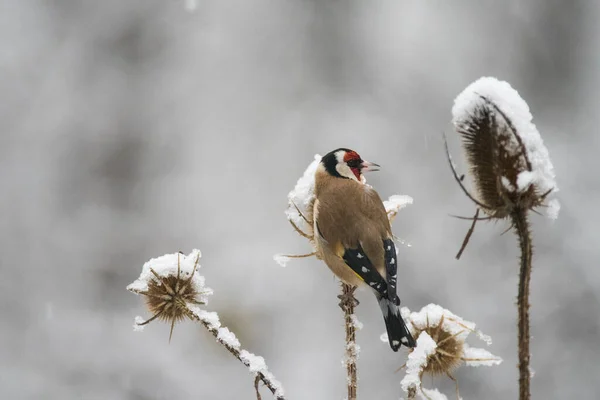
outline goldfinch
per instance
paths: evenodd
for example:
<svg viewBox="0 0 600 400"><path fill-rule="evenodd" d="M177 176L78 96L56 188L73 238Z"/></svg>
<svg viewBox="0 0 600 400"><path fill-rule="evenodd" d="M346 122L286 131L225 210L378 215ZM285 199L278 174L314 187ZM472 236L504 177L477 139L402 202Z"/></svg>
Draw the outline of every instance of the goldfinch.
<svg viewBox="0 0 600 400"><path fill-rule="evenodd" d="M315 199L313 211L315 244L321 257L334 274L342 281L355 287L365 285L371 288L378 300L385 322L390 345L393 351L397 351L402 345L415 348L416 344L400 314L398 306L400 302L396 292L397 274L397 257L390 224L383 204L377 192L371 187L363 183L362 172L379 170L379 165L362 160L358 153L349 149L339 148L329 153L323 157L315 173Z"/></svg>

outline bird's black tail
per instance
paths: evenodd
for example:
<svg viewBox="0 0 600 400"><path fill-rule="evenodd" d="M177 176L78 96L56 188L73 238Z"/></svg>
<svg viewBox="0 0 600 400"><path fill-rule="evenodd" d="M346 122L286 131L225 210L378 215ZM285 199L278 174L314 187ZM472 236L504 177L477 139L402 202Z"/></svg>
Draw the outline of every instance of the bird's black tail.
<svg viewBox="0 0 600 400"><path fill-rule="evenodd" d="M413 348L417 345L401 316L398 306L387 298L381 297L378 296L378 301L384 318L388 336L389 343L393 351L397 351L403 345Z"/></svg>

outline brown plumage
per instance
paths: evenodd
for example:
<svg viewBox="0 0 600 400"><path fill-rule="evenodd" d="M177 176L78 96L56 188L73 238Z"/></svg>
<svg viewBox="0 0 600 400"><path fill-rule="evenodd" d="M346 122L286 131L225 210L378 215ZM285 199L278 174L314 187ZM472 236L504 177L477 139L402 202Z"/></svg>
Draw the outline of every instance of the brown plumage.
<svg viewBox="0 0 600 400"><path fill-rule="evenodd" d="M385 277L384 249L382 245L383 238L392 238L391 228L385 209L378 193L370 187L351 179L332 176L323 168L319 168L316 173L315 180L315 192L314 219L316 224L315 229L318 247L321 251L324 261L341 280L354 286L359 286L365 284L346 264L342 258L346 249L350 248L354 249L361 245L366 255L381 275Z"/></svg>
<svg viewBox="0 0 600 400"><path fill-rule="evenodd" d="M374 189L362 182L362 171L377 170L378 165L364 161L355 151L341 148L333 151L324 156L315 174L315 200L313 209L315 246L319 255L335 275L344 282L353 286L366 285L372 289L377 298L385 320L390 344L393 350L397 351L401 343L411 347L415 347L415 342L403 321L398 310L399 300L396 294L397 266L395 247L388 217L380 197Z"/></svg>

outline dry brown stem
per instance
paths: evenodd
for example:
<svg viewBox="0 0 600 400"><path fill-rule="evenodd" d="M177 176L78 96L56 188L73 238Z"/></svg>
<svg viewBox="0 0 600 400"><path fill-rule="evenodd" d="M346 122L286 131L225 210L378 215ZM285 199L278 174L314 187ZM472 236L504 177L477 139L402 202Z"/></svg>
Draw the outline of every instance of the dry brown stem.
<svg viewBox="0 0 600 400"><path fill-rule="evenodd" d="M526 210L516 209L512 216L513 224L518 235L521 252L518 294L518 345L519 367L519 400L530 400L530 370L529 366L530 358L530 353L529 346L530 342L529 321L529 300L532 260L532 251L531 236L528 223Z"/></svg>
<svg viewBox="0 0 600 400"><path fill-rule="evenodd" d="M357 396L357 381L356 352L356 328L352 316L354 313L356 303L353 297L354 287L348 284L342 283L342 298L352 299L344 302L344 308L346 339L346 358L347 378L348 400L356 400Z"/></svg>

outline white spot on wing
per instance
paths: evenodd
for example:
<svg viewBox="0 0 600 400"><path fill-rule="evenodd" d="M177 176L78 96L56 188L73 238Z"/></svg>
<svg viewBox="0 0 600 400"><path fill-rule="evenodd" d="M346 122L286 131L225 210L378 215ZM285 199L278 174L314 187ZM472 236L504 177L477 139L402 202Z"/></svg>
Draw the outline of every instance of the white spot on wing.
<svg viewBox="0 0 600 400"><path fill-rule="evenodd" d="M357 253L357 257L358 259L362 259L364 257L361 253Z"/></svg>
<svg viewBox="0 0 600 400"><path fill-rule="evenodd" d="M395 260L396 259L392 258L391 257L390 264L395 264Z"/></svg>
<svg viewBox="0 0 600 400"><path fill-rule="evenodd" d="M366 273L370 271L364 266L361 268L362 272Z"/></svg>

